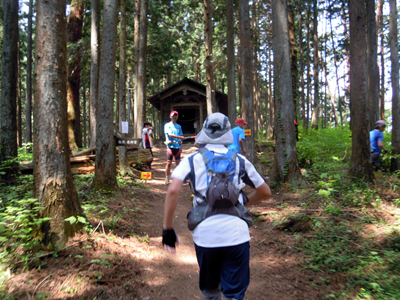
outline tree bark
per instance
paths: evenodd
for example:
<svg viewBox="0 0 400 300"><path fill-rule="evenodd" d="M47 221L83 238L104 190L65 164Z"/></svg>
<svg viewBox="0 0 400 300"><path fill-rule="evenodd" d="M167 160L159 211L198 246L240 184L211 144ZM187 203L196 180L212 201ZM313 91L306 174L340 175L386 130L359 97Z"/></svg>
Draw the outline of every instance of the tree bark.
<svg viewBox="0 0 400 300"><path fill-rule="evenodd" d="M306 112L304 92L305 85L304 76L304 62L303 43L303 39L302 16L302 12L300 12L299 15L298 25L299 35L299 53L300 73L300 82L301 94L300 98L302 107L302 114L303 126L302 124L304 130L305 128L306 121L305 114ZM302 9L302 7L299 8Z"/></svg>
<svg viewBox="0 0 400 300"><path fill-rule="evenodd" d="M331 35L332 49L334 57L334 62L336 78L336 83L338 95L338 108L340 119L340 124L344 123L343 122L343 118L341 100L340 93L339 80L337 62L337 54L334 39L334 37L332 25L332 21L331 14L329 14L330 20L330 27ZM329 4L330 6L330 1Z"/></svg>
<svg viewBox="0 0 400 300"><path fill-rule="evenodd" d="M121 13L120 22L120 45L119 68L119 123L122 129L122 122L127 122L126 101L127 101L126 96L126 45L127 36L126 29L127 18L126 11L126 0L120 0ZM119 152L120 174L123 176L133 174L130 168L127 155L127 150L126 146L119 146ZM126 134L123 134L123 137L126 137Z"/></svg>
<svg viewBox="0 0 400 300"><path fill-rule="evenodd" d="M251 136L246 137L246 157L253 163L255 163L256 156L255 151L254 131L255 127L254 125L253 110L254 105L253 102L253 65L251 51L251 35L250 28L249 5L248 0L239 0L240 45L241 49L240 53L241 57L242 82L241 80L242 87L241 91L242 95L242 100L244 104L242 108L243 114L241 117L245 119L247 123L247 128L251 130Z"/></svg>
<svg viewBox="0 0 400 300"><path fill-rule="evenodd" d="M310 126L309 127L310 115L310 104L311 84L310 69L311 65L310 58L311 57L310 52L310 37L311 33L310 26L311 28L310 19L310 14L311 16L310 9L310 5L308 2L307 9L307 17L306 21L307 33L307 39L306 37L307 47L306 63L307 69L307 91L306 102L305 127L307 130Z"/></svg>
<svg viewBox="0 0 400 300"><path fill-rule="evenodd" d="M344 106L350 101L347 101L350 93L350 58L349 47L348 45L350 44L349 39L348 32L347 19L346 8L348 1L344 0L342 0L342 16L344 31L344 36L345 44L344 48L346 56L346 62L347 72L346 77L343 78L344 82L345 90L346 90L344 99L345 99L343 107ZM347 85L346 87L346 82L345 78L347 77ZM350 127L351 129L351 124Z"/></svg>
<svg viewBox="0 0 400 300"><path fill-rule="evenodd" d="M135 137L140 139L142 131L142 126L146 118L146 78L147 36L147 23L148 0L136 0L135 5L136 10L135 21L135 92L134 90L135 98L135 104L134 102L135 110Z"/></svg>
<svg viewBox="0 0 400 300"><path fill-rule="evenodd" d="M314 57L313 55L314 63L314 102L312 115L311 126L314 129L318 129L319 123L319 113L318 115L319 109L319 69L318 46L318 5L317 0L314 0L314 4L313 7L314 11L313 16L313 35Z"/></svg>
<svg viewBox="0 0 400 300"><path fill-rule="evenodd" d="M335 121L335 127L338 127L338 121L336 113L335 103L333 95L331 92L329 82L327 76L326 68L324 63L322 62L322 58L320 54L318 54L322 68L323 73L325 80L326 85L332 108L331 109L331 113L333 114ZM325 110L326 108L326 100L325 102ZM325 118L326 116L326 110L325 112Z"/></svg>
<svg viewBox="0 0 400 300"><path fill-rule="evenodd" d="M43 244L51 244L64 243L82 227L80 223L71 224L63 220L69 217L83 214L74 184L69 160L70 150L68 142L66 89L67 83L67 61L66 32L67 26L65 14L66 0L37 0L36 43L36 61L34 121L34 178L35 182L34 189L35 198L38 198L43 208L41 212L42 217L49 217L53 218L42 225L41 230L44 235Z"/></svg>
<svg viewBox="0 0 400 300"><path fill-rule="evenodd" d="M296 42L295 25L294 21L295 15L295 11L293 5L288 5L288 23L289 35L290 53L291 69L292 83L292 87L294 107L294 119L298 120L298 66L297 68L298 63L297 58L298 55Z"/></svg>
<svg viewBox="0 0 400 300"><path fill-rule="evenodd" d="M275 112L275 99L272 94L272 86L273 82L272 77L273 79L272 72L273 74L271 49L270 47L268 51L269 53L269 63L268 61L269 68L268 77L269 75L269 80L268 93L269 97L268 101L269 105L269 119L268 134L268 138L270 139L274 138L274 132Z"/></svg>
<svg viewBox="0 0 400 300"><path fill-rule="evenodd" d="M375 4L375 0L366 0L367 26L367 53L368 87L369 123L369 130L373 130L375 122L379 119L379 71L377 65L377 34L376 27Z"/></svg>
<svg viewBox="0 0 400 300"><path fill-rule="evenodd" d="M68 110L68 129L69 143L72 150L75 150L82 147L82 138L80 114L80 98L79 91L81 67L81 55L79 49L75 49L70 53L68 53L71 58L71 62L68 66L67 96ZM83 19L84 7L84 0L72 0L68 19L67 34L67 41L69 45L76 43L82 38Z"/></svg>
<svg viewBox="0 0 400 300"><path fill-rule="evenodd" d="M21 80L21 62L20 55L21 53L20 46L19 31L18 33L18 39L17 45L18 50L17 53L17 63L18 67L17 80L17 108L16 112L17 120L16 118L17 124L17 148L22 147L22 106L21 91L22 87Z"/></svg>
<svg viewBox="0 0 400 300"><path fill-rule="evenodd" d="M3 1L3 49L1 65L1 137L0 158L0 162L9 159L15 158L17 155L17 114L17 87L18 65L18 40L19 36L18 19L18 1ZM10 178L15 175L15 171L7 168L5 178Z"/></svg>
<svg viewBox="0 0 400 300"><path fill-rule="evenodd" d="M391 72L392 94L392 114L393 118L392 129L392 138L393 154L400 154L400 123L399 82L399 69L398 40L397 13L396 0L389 0L390 6L390 11L389 24L390 30L389 37L389 41L391 53ZM391 171L399 170L400 166L400 158L393 158L391 162Z"/></svg>
<svg viewBox="0 0 400 300"><path fill-rule="evenodd" d="M357 179L362 178L368 182L372 182L374 179L373 169L370 160L370 148L368 124L364 121L368 119L367 78L366 51L367 47L366 34L366 20L365 5L364 1L350 0L349 3L350 25L350 92L350 106L352 122L352 154L350 164L349 175Z"/></svg>
<svg viewBox="0 0 400 300"><path fill-rule="evenodd" d="M27 43L27 49L26 82L26 94L25 117L25 124L26 128L25 137L25 143L32 143L32 28L33 6L33 0L29 0L28 22Z"/></svg>
<svg viewBox="0 0 400 300"><path fill-rule="evenodd" d="M215 89L213 84L214 80L213 62L212 55L213 55L212 48L212 37L213 33L212 16L212 0L203 0L204 8L204 22L205 28L204 26L205 31L204 35L205 39L205 59L206 81L206 92L207 110L207 114L209 115L217 111L216 107L215 98Z"/></svg>
<svg viewBox="0 0 400 300"><path fill-rule="evenodd" d="M385 68L384 47L384 35L383 30L384 32L383 19L383 0L379 0L378 3L378 8L379 14L377 14L377 19L379 16L379 23L377 21L377 27L380 23L380 46L381 68L380 87L379 104L380 114L380 119L385 120L384 108L385 106Z"/></svg>
<svg viewBox="0 0 400 300"><path fill-rule="evenodd" d="M234 35L234 21L233 0L227 0L226 4L227 6L227 55L228 89L228 117L231 124L235 124L236 116L236 97L235 74L235 58Z"/></svg>
<svg viewBox="0 0 400 300"><path fill-rule="evenodd" d="M104 0L103 26L108 29L103 31L102 40L101 58L99 72L99 88L102 92L98 95L98 105L96 111L97 128L96 129L96 150L95 173L93 185L96 190L113 190L117 187L116 172L116 165L113 124L113 105L114 93L115 71L117 28L117 16L118 10L117 1L111 0Z"/></svg>
<svg viewBox="0 0 400 300"><path fill-rule="evenodd" d="M98 99L98 89L99 67L99 45L100 11L100 5L99 0L92 0L91 5L91 55L90 78L90 109L89 116L90 122L89 131L90 147L96 147L96 111Z"/></svg>
<svg viewBox="0 0 400 300"><path fill-rule="evenodd" d="M272 16L274 61L275 95L275 101L276 109L275 126L276 148L270 180L277 183L284 182L301 178L301 174L298 162L296 146L296 137L294 121L294 105L293 98L291 69L288 27L288 16L286 0L272 0Z"/></svg>

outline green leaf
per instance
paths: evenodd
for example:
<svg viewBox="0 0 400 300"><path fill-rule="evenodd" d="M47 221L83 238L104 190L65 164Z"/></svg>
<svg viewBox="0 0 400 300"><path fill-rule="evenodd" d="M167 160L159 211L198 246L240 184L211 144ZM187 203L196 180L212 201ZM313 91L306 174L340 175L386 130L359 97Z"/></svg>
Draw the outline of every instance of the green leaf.
<svg viewBox="0 0 400 300"><path fill-rule="evenodd" d="M78 216L78 222L85 224L87 223L86 219L84 217Z"/></svg>
<svg viewBox="0 0 400 300"><path fill-rule="evenodd" d="M7 230L5 226L3 226L0 222L0 233L1 233Z"/></svg>
<svg viewBox="0 0 400 300"><path fill-rule="evenodd" d="M69 221L71 225L75 223L76 223L77 220L76 217L72 216L68 218L63 221Z"/></svg>
<svg viewBox="0 0 400 300"><path fill-rule="evenodd" d="M318 193L319 195L323 195L327 197L330 196L330 191L328 190L320 189Z"/></svg>

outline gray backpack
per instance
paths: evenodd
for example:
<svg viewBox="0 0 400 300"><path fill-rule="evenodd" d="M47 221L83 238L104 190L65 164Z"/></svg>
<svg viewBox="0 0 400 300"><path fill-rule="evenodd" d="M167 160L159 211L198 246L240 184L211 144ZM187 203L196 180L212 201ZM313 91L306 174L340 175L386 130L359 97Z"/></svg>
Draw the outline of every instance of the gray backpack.
<svg viewBox="0 0 400 300"><path fill-rule="evenodd" d="M210 216L218 214L225 214L237 216L245 221L249 227L252 226L252 217L250 212L237 200L241 192L245 198L245 194L234 185L233 180L236 170L236 163L237 153L233 151L229 151L223 155L217 155L205 148L201 148L197 151L202 155L206 167L207 175L207 188L205 197L194 189L193 179L191 182L191 186L194 195L198 197L203 198L204 202L200 203L189 212L187 216L188 220L188 226L189 230L194 230L197 225ZM193 168L193 155L188 161Z"/></svg>

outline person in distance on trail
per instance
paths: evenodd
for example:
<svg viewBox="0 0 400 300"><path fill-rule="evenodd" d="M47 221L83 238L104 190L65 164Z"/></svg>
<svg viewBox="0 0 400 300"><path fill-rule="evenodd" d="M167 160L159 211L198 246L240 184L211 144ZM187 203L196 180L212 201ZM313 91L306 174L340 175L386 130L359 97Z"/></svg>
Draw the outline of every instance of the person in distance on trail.
<svg viewBox="0 0 400 300"><path fill-rule="evenodd" d="M153 130L152 124L150 122L146 121L144 123L144 127L142 130L142 138L143 148L145 149L149 149L152 157L154 157L152 150L152 141L151 137ZM151 168L151 163L152 162L148 163L146 168L144 168L144 171L151 171L155 170Z"/></svg>
<svg viewBox="0 0 400 300"><path fill-rule="evenodd" d="M189 179L194 194L193 203L194 207L188 215L198 208L209 207L213 183L207 187L209 182L207 178L210 171L209 164L220 161L224 158L229 157L229 161L231 173L224 173L226 178L232 176L231 186L235 186L237 191L234 195L236 203L234 209L242 207L242 211L246 209L243 204L254 204L270 196L271 192L268 186L252 164L245 157L227 149L226 146L232 144L233 140L229 119L221 113L213 113L206 118L202 129L195 139L198 144L205 144L205 148L201 148L197 151L186 156L172 174L172 181L169 186L165 200L162 243L165 249L171 253L176 253L176 247L178 243L178 238L173 227L174 213L177 205L179 194L184 182ZM202 219L193 227L188 226L192 232L196 254L200 270L199 286L205 300L221 300L221 290L225 300L231 299L242 300L250 281L249 259L250 241L249 227L252 223L239 216L218 211ZM246 197L240 191L247 184L256 190ZM214 175L221 175L214 172L212 181L216 183ZM205 156L211 158L207 163Z"/></svg>
<svg viewBox="0 0 400 300"><path fill-rule="evenodd" d="M245 154L246 152L245 148L244 147L245 133L244 128L248 123L244 121L245 120L241 118L237 118L235 122L236 126L236 127L232 129L232 133L234 140L232 144L228 146L228 149L231 150L235 151L239 154Z"/></svg>
<svg viewBox="0 0 400 300"><path fill-rule="evenodd" d="M175 158L176 167L180 164L182 148L181 143L185 138L183 134L181 126L177 124L178 116L178 111L171 111L170 116L171 122L167 123L164 127L164 131L166 136L167 154L167 161L165 170L166 180L165 184L168 185L169 183L169 179L171 170L172 160Z"/></svg>
<svg viewBox="0 0 400 300"><path fill-rule="evenodd" d="M387 149L384 147L383 142L384 137L383 133L385 129L387 123L383 120L379 120L375 123L374 128L374 130L370 131L370 135L371 157L372 163L373 165L375 170L380 170L380 156L381 150L387 152Z"/></svg>

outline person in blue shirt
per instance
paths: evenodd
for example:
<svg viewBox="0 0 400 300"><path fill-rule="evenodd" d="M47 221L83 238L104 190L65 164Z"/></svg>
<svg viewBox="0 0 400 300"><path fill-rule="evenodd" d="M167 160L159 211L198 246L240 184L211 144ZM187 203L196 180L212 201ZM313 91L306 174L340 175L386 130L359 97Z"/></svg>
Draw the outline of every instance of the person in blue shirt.
<svg viewBox="0 0 400 300"><path fill-rule="evenodd" d="M177 122L179 115L177 111L171 111L170 116L171 122L165 124L164 128L164 132L166 137L167 153L167 162L165 170L166 180L165 184L169 185L169 176L170 178L172 160L175 158L176 167L178 166L181 159L182 146L181 145L182 141L185 140L182 130L181 126Z"/></svg>
<svg viewBox="0 0 400 300"><path fill-rule="evenodd" d="M371 153L371 157L372 163L376 171L380 169L380 156L381 150L387 151L383 144L383 140L384 136L383 133L385 129L386 125L385 121L381 120L379 120L375 123L374 128L374 130L370 131L370 139Z"/></svg>
<svg viewBox="0 0 400 300"><path fill-rule="evenodd" d="M235 122L236 126L236 127L232 129L232 133L234 138L234 140L232 144L228 146L228 149L236 152L239 154L245 154L246 152L245 148L244 147L245 133L244 128L248 123L244 121L245 120L241 118L237 118Z"/></svg>

